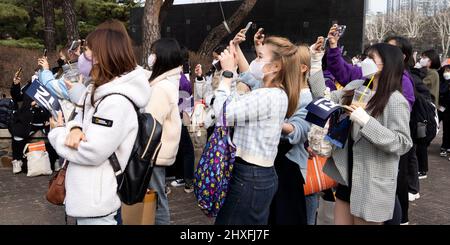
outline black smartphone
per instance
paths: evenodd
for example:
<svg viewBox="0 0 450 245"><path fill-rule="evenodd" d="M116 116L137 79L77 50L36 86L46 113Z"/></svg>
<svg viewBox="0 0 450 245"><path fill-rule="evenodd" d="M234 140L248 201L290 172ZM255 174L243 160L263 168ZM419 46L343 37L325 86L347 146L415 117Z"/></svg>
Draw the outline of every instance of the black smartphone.
<svg viewBox="0 0 450 245"><path fill-rule="evenodd" d="M47 57L47 49L44 49L43 52L43 57Z"/></svg>

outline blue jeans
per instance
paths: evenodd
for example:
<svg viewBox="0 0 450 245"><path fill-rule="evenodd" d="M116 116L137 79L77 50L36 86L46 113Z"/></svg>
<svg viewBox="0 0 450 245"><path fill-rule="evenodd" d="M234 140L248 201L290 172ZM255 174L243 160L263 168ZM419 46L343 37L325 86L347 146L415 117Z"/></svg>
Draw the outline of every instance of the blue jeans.
<svg viewBox="0 0 450 245"><path fill-rule="evenodd" d="M78 218L76 219L77 225L117 225L117 221L115 217L117 213L117 212L114 213L104 217L94 218Z"/></svg>
<svg viewBox="0 0 450 245"><path fill-rule="evenodd" d="M165 191L166 183L165 185L166 167L154 166L153 171L150 182L149 187L157 192L158 199L156 213L155 221L155 225L170 225L170 216L168 199L167 195Z"/></svg>
<svg viewBox="0 0 450 245"><path fill-rule="evenodd" d="M305 196L306 206L307 221L307 225L315 225L316 221L316 215L319 205L319 197L318 193L313 194L308 196Z"/></svg>
<svg viewBox="0 0 450 245"><path fill-rule="evenodd" d="M228 192L226 200L215 221L215 225L264 225L268 224L270 205L278 187L278 178L276 173L274 167L266 168L253 165L247 165L242 159L238 158L235 163L230 184L230 189Z"/></svg>

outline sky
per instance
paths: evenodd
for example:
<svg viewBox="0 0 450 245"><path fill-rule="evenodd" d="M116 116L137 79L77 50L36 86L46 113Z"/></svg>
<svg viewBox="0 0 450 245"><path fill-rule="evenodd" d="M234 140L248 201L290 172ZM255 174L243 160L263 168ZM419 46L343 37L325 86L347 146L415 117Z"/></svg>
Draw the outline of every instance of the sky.
<svg viewBox="0 0 450 245"><path fill-rule="evenodd" d="M387 0L369 0L369 6L368 10L372 12L386 12L387 4Z"/></svg>
<svg viewBox="0 0 450 245"><path fill-rule="evenodd" d="M371 12L386 12L386 10L387 0L369 0L369 6L368 10ZM184 4L202 2L216 2L219 0L175 0L174 3L175 4ZM229 0L221 0L224 1L231 1ZM363 1L365 0L360 0Z"/></svg>

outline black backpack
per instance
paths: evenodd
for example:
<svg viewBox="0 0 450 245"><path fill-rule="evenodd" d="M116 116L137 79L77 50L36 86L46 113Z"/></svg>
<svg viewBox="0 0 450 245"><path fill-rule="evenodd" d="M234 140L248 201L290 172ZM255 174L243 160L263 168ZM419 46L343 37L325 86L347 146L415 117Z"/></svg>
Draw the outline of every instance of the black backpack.
<svg viewBox="0 0 450 245"><path fill-rule="evenodd" d="M121 169L119 162L115 153L110 156L109 160L112 166L116 176L118 185L117 192L122 202L128 205L132 205L139 202L142 202L146 194L152 173L161 145L162 128L161 124L148 113L141 113L138 108L131 99L124 95L117 93L112 93L101 98L93 114L95 114L100 103L107 97L113 95L121 95L128 99L133 105L136 110L139 128L133 148L125 170Z"/></svg>
<svg viewBox="0 0 450 245"><path fill-rule="evenodd" d="M13 100L9 98L2 98L4 99L0 99L0 129L8 129L10 126L12 122L13 115L15 111L15 105Z"/></svg>
<svg viewBox="0 0 450 245"><path fill-rule="evenodd" d="M421 143L430 144L436 136L438 132L439 128L439 122L436 108L434 104L423 96L416 93L415 100L411 114L410 126L411 132L411 136L415 144ZM424 127L425 134L418 133L421 127Z"/></svg>

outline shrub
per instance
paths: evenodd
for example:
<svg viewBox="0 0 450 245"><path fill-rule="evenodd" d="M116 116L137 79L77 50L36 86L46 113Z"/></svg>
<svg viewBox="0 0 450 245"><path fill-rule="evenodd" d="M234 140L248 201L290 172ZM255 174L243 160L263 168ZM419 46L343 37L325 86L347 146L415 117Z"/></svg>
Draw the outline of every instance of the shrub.
<svg viewBox="0 0 450 245"><path fill-rule="evenodd" d="M17 40L13 39L4 40L0 40L0 46L15 47L19 48L36 49L42 49L45 47L44 46L40 41L40 40L29 37L28 37Z"/></svg>

